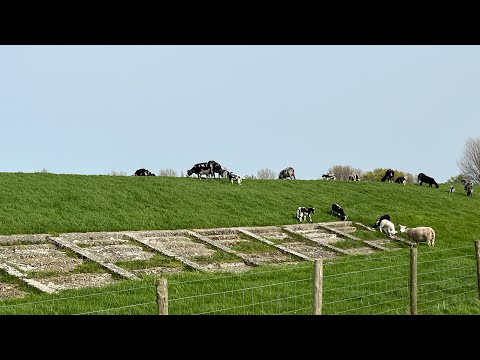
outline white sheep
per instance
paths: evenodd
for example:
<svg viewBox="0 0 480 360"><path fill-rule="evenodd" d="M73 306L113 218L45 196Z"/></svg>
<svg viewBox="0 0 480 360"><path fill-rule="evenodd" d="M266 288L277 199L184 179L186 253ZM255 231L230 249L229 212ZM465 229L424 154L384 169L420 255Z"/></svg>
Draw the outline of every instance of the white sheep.
<svg viewBox="0 0 480 360"><path fill-rule="evenodd" d="M379 229L381 233L382 232L386 234L391 238L398 232L395 231L395 227L393 223L387 219L382 219L379 225Z"/></svg>
<svg viewBox="0 0 480 360"><path fill-rule="evenodd" d="M430 227L424 227L408 228L402 225L398 225L400 226L400 232L407 234L410 240L416 242L427 241L428 245L434 247L435 243L435 231Z"/></svg>

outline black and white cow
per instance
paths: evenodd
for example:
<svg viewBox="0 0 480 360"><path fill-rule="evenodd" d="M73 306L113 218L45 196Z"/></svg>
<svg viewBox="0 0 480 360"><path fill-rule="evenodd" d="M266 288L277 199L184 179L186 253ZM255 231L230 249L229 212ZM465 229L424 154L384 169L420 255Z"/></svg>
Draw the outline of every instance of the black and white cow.
<svg viewBox="0 0 480 360"><path fill-rule="evenodd" d="M285 178L293 179L291 178L295 179L295 172L293 168L294 167L287 167L281 171L279 175L279 179L287 179Z"/></svg>
<svg viewBox="0 0 480 360"><path fill-rule="evenodd" d="M206 175L207 177L211 175L212 173L212 167L207 163L197 163L189 170L187 170L187 176L191 176L193 174L197 174L199 180L201 177L201 175Z"/></svg>
<svg viewBox="0 0 480 360"><path fill-rule="evenodd" d="M467 194L467 197L473 195L473 183L471 182L466 182L464 188Z"/></svg>
<svg viewBox="0 0 480 360"><path fill-rule="evenodd" d="M234 172L227 171L226 174L229 182L230 180L231 184L233 184L235 180L238 184L239 185L241 185L242 179L242 177L233 173Z"/></svg>
<svg viewBox="0 0 480 360"><path fill-rule="evenodd" d="M331 214L337 216L343 221L344 221L347 219L347 215L345 215L344 210L341 206L335 203L331 205Z"/></svg>
<svg viewBox="0 0 480 360"><path fill-rule="evenodd" d="M397 183L405 185L406 183L406 177L404 176L400 177L398 177L395 181L395 183Z"/></svg>
<svg viewBox="0 0 480 360"><path fill-rule="evenodd" d="M381 221L385 219L386 220L391 221L391 219L389 215L388 214L384 214L386 215L382 215L376 222L374 226L373 224L373 227L377 227L379 226Z"/></svg>
<svg viewBox="0 0 480 360"><path fill-rule="evenodd" d="M452 185L451 185L448 192L451 193L455 192L455 187Z"/></svg>
<svg viewBox="0 0 480 360"><path fill-rule="evenodd" d="M359 181L359 178L358 174L350 174L349 176L349 180L352 181Z"/></svg>
<svg viewBox="0 0 480 360"><path fill-rule="evenodd" d="M395 170L390 169L386 170L385 175L382 177L381 182L385 182L386 181L391 183L393 182L394 174L395 174L394 171Z"/></svg>
<svg viewBox="0 0 480 360"><path fill-rule="evenodd" d="M315 208L307 207L299 207L297 210L296 215L297 219L301 222L308 217L310 221L311 222L312 222L312 218L311 215L315 212Z"/></svg>
<svg viewBox="0 0 480 360"><path fill-rule="evenodd" d="M324 174L323 173L322 178L325 178L327 180L336 180L336 178L334 174L332 173L327 173L329 174Z"/></svg>
<svg viewBox="0 0 480 360"><path fill-rule="evenodd" d="M421 186L423 182L424 182L430 185L428 186L431 187L433 186L431 185L435 185L437 189L439 186L435 181L434 179L428 176L423 173L420 173L418 176L418 180Z"/></svg>
<svg viewBox="0 0 480 360"><path fill-rule="evenodd" d="M216 173L220 175L218 176L221 177L225 176L225 171L219 163L215 161L211 160L207 163L209 167L210 165L211 171L211 175L214 179Z"/></svg>
<svg viewBox="0 0 480 360"><path fill-rule="evenodd" d="M156 176L155 174L146 169L142 168L135 171L134 176Z"/></svg>

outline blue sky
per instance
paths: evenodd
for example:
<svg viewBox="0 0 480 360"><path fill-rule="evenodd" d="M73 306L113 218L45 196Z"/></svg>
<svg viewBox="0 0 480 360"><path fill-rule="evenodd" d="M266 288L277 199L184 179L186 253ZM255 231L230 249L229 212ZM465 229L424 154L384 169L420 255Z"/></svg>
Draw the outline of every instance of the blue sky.
<svg viewBox="0 0 480 360"><path fill-rule="evenodd" d="M347 165L367 171L380 167L388 167L416 174L423 172L441 182L459 173L457 162L461 157L466 139L480 135L480 46L216 46L73 46L0 46L0 72L1 172L36 172L44 168L53 173L86 174L105 174L120 170L132 175L136 169L144 167L156 173L161 169L170 168L184 173L197 162L215 160L240 175L256 174L259 169L268 168L277 172L288 166L294 166L298 179L317 179L333 165Z"/></svg>

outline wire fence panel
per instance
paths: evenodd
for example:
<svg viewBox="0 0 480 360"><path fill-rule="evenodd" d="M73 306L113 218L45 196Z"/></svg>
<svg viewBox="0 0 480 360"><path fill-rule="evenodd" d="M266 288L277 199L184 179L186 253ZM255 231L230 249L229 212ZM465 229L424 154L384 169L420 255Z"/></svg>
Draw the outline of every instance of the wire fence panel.
<svg viewBox="0 0 480 360"><path fill-rule="evenodd" d="M282 314L303 315L312 313L313 299L313 269L312 262L300 267L284 267L272 270L255 271L226 276L214 276L201 280L173 280L169 282L169 314L214 315L267 315Z"/></svg>
<svg viewBox="0 0 480 360"><path fill-rule="evenodd" d="M393 309L408 309L409 297L408 281L409 277L409 254L405 250L398 253L393 253L389 256L369 257L329 263L325 268L324 285L323 314L347 314L351 315L358 314L372 314L380 312L388 312Z"/></svg>
<svg viewBox="0 0 480 360"><path fill-rule="evenodd" d="M446 249L440 252L436 252L432 249L426 249L424 254L419 254L418 269L418 313L422 315L448 313L450 307L475 298L477 287L477 282L475 270L476 268L474 250L473 246L450 249ZM471 311L463 307L460 313L468 313Z"/></svg>

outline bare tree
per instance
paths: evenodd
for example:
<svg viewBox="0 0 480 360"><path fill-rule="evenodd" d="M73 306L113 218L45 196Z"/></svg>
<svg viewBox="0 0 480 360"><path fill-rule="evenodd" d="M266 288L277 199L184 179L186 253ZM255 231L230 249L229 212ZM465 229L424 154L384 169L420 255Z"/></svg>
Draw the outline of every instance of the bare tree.
<svg viewBox="0 0 480 360"><path fill-rule="evenodd" d="M462 173L471 178L475 182L480 182L480 138L469 138L466 140L465 147L463 157L460 161L457 161L457 165Z"/></svg>
<svg viewBox="0 0 480 360"><path fill-rule="evenodd" d="M361 178L364 172L360 169L356 169L348 165L336 165L328 169L328 173L330 173L334 174L337 180L349 180L349 175L352 174L356 174Z"/></svg>
<svg viewBox="0 0 480 360"><path fill-rule="evenodd" d="M276 179L277 177L277 175L273 170L266 168L262 169L261 168L258 172L257 170L257 178L260 179Z"/></svg>
<svg viewBox="0 0 480 360"><path fill-rule="evenodd" d="M122 171L112 171L106 175L115 176L126 176L127 174L126 172Z"/></svg>
<svg viewBox="0 0 480 360"><path fill-rule="evenodd" d="M159 171L159 175L157 176L164 176L173 177L177 177L177 173L174 169L168 168L166 169L160 169Z"/></svg>

